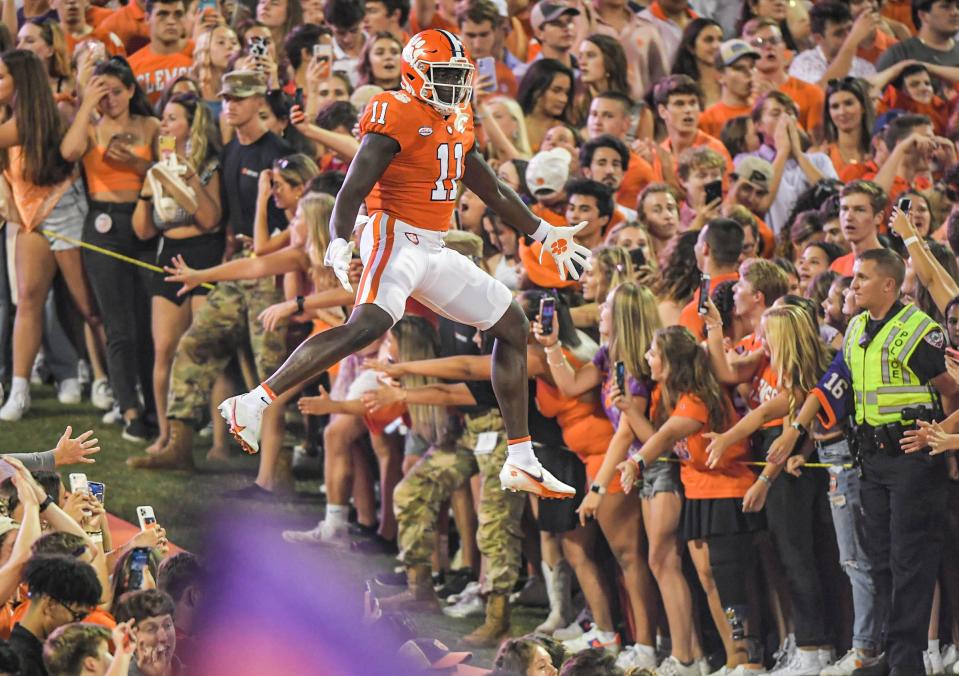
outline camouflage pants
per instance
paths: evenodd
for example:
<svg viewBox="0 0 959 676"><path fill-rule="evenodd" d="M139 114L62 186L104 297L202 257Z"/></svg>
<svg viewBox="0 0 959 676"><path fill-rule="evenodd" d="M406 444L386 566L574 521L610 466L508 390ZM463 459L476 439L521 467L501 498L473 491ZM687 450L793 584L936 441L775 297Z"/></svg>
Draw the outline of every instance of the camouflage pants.
<svg viewBox="0 0 959 676"><path fill-rule="evenodd" d="M265 279L218 283L193 319L189 328L180 340L173 363L167 417L183 420L197 421L202 420L209 403L210 393L216 377L223 372L237 348L248 342L252 350L258 377L262 382L281 365L287 354L286 343L287 326L281 325L276 331L266 332L257 316L269 306L284 299L272 276Z"/></svg>
<svg viewBox="0 0 959 676"><path fill-rule="evenodd" d="M507 440L499 410L487 414L467 418L464 431L451 448L432 447L397 486L394 493L394 510L398 521L400 558L407 566L428 565L433 551L436 525L441 505L455 490L479 470L481 477L481 495L479 507L477 541L480 552L488 560L483 592L507 595L516 583L521 563L521 519L525 503L525 495L502 490L498 476L506 457ZM480 435L485 432L496 433L495 448L490 452L476 453L477 444L482 442Z"/></svg>

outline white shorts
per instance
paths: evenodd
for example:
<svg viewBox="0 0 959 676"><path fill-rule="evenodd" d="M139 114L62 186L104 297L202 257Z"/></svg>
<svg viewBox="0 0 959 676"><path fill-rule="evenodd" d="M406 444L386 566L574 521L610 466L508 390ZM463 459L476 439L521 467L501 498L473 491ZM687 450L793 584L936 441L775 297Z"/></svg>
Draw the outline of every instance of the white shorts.
<svg viewBox="0 0 959 676"><path fill-rule="evenodd" d="M486 331L499 321L513 300L508 288L461 254L444 246L445 233L416 228L381 212L374 211L361 236L360 253L364 268L358 291L356 304L372 303L384 309L396 322L404 315L407 300L410 296L444 317Z"/></svg>

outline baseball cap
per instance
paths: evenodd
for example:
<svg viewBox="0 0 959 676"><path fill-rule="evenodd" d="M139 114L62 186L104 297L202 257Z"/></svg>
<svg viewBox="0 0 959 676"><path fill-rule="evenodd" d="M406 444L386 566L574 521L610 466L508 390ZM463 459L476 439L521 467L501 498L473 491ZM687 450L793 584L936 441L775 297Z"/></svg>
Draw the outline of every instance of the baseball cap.
<svg viewBox="0 0 959 676"><path fill-rule="evenodd" d="M731 65L741 58L748 56L757 58L761 55L748 43L741 39L731 39L722 43L716 58L716 67L721 69Z"/></svg>
<svg viewBox="0 0 959 676"><path fill-rule="evenodd" d="M237 98L247 98L258 95L265 95L267 91L266 81L260 72L248 70L232 71L224 75L221 80L221 89L217 96L220 97L229 96Z"/></svg>
<svg viewBox="0 0 959 676"><path fill-rule="evenodd" d="M535 5L531 11L530 16L530 25L535 29L540 29L542 25L548 22L553 21L566 14L576 16L581 13L577 8L562 4L542 0Z"/></svg>
<svg viewBox="0 0 959 676"><path fill-rule="evenodd" d="M560 191L568 180L571 155L566 149L557 147L549 150L540 152L531 158L526 169L526 180L530 191L534 196L540 193L551 193Z"/></svg>
<svg viewBox="0 0 959 676"><path fill-rule="evenodd" d="M771 163L759 157L750 155L736 157L734 165L734 175L764 190L769 190L773 174L773 169Z"/></svg>
<svg viewBox="0 0 959 676"><path fill-rule="evenodd" d="M472 660L472 652L453 652L444 644L437 639L429 638L416 638L407 641L399 647L398 656L403 663L412 668L423 671L445 669L450 669Z"/></svg>

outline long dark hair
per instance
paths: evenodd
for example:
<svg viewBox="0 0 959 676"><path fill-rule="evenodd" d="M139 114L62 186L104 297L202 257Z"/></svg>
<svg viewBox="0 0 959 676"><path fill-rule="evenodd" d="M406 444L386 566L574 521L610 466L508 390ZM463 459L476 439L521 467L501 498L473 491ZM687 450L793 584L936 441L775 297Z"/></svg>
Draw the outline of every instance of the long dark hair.
<svg viewBox="0 0 959 676"><path fill-rule="evenodd" d="M137 81L126 59L120 56L114 56L95 67L94 76L107 76L116 78L127 88L133 87L134 92L129 104L129 113L136 116L149 117L157 117L156 113L145 93Z"/></svg>
<svg viewBox="0 0 959 676"><path fill-rule="evenodd" d="M862 111L860 126L859 151L868 154L871 150L871 136L875 115L867 84L861 79L849 77L828 81L824 102L823 116L825 137L828 142L837 142L839 133L837 128L830 115L830 99L833 94L840 92L848 92L855 96L861 105Z"/></svg>
<svg viewBox="0 0 959 676"><path fill-rule="evenodd" d="M568 123L573 102L573 85L574 81L573 72L561 62L555 59L544 58L533 62L520 82L518 89L517 100L525 115L532 114L537 101L550 86L557 75L567 75L570 83L568 99L560 120Z"/></svg>
<svg viewBox="0 0 959 676"><path fill-rule="evenodd" d="M69 177L75 165L65 161L60 152L60 146L65 126L53 98L45 65L34 53L27 50L13 49L0 55L14 83L15 90L11 104L12 118L18 121L19 142L22 147L24 176L30 183L40 186L56 185ZM0 169L5 170L9 167L9 153L4 148L0 153Z"/></svg>
<svg viewBox="0 0 959 676"><path fill-rule="evenodd" d="M689 330L682 326L670 326L656 331L654 335L654 345L659 350L662 363L667 365L664 381L660 383L662 398L652 425L659 428L671 415L680 398L686 393L697 398L707 407L709 430L715 432L725 431L729 420L730 407L711 367L708 356Z"/></svg>
<svg viewBox="0 0 959 676"><path fill-rule="evenodd" d="M631 87L627 79L628 67L626 56L623 47L617 39L603 34L593 34L588 36L584 40L590 42L601 52L608 79L607 91L615 91L631 97Z"/></svg>
<svg viewBox="0 0 959 676"><path fill-rule="evenodd" d="M697 266L694 248L698 237L698 231L688 231L677 235L670 240L660 257L660 269L662 273L654 284L654 292L660 300L672 300L678 302L685 302L691 297L698 286L701 274Z"/></svg>
<svg viewBox="0 0 959 676"><path fill-rule="evenodd" d="M682 74L687 75L698 81L701 76L698 62L695 55L695 44L701 32L708 27L713 26L718 27L722 31L721 25L716 21L710 18L699 17L688 23L683 32L676 54L675 60L670 73L674 75Z"/></svg>

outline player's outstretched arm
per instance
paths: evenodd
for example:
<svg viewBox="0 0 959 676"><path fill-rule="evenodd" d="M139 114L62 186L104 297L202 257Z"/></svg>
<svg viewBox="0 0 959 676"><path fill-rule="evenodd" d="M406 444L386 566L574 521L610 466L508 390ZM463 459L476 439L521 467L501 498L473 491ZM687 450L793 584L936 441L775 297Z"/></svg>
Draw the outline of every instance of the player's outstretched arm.
<svg viewBox="0 0 959 676"><path fill-rule="evenodd" d="M359 149L350 164L344 183L337 196L331 218L331 241L338 238L349 241L353 231L360 206L400 149L399 143L388 136L367 131L362 138Z"/></svg>
<svg viewBox="0 0 959 676"><path fill-rule="evenodd" d="M504 222L542 244L540 251L540 261L547 250L555 262L562 280L568 275L574 279L579 279L580 269L590 269L590 250L574 241L574 235L586 225L585 221L573 227L556 227L532 213L515 192L507 185L498 179L480 154L474 149L467 155L463 183L500 216Z"/></svg>
<svg viewBox="0 0 959 676"><path fill-rule="evenodd" d="M466 156L463 183L502 218L504 222L527 235L535 233L540 224L540 219L533 214L511 187L500 180L475 147Z"/></svg>

